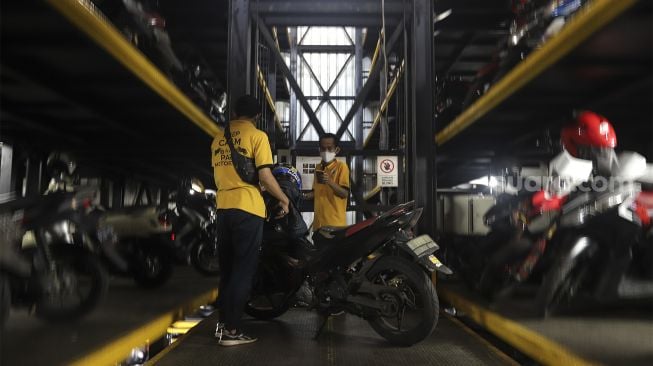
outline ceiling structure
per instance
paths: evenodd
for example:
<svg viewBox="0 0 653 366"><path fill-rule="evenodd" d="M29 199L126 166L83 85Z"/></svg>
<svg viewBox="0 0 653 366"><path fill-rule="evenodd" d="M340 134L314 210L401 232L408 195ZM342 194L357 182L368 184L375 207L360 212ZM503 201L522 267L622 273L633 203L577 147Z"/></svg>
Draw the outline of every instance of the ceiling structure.
<svg viewBox="0 0 653 366"><path fill-rule="evenodd" d="M54 148L72 151L83 164L114 174L139 175L155 181L173 183L182 175L197 175L212 182L208 150L210 138L44 2L6 2L1 2L0 105L0 140L12 141L46 153ZM532 163L550 156L558 138L557 132L574 109L590 108L607 116L614 124L619 136L619 148L638 151L653 159L653 109L653 36L651 2L641 1L635 7L593 35L563 59L452 140L438 147L438 186L449 186L483 175L507 158L524 163ZM459 80L470 82L478 71L492 60L500 43L507 37L510 17L509 0L436 0L434 33L435 71L438 80ZM167 1L159 4L174 46L195 49L221 80L226 80L228 1L196 0L187 2ZM378 29L382 20L379 1L321 1L309 6L309 2L294 0L261 0L253 3L266 24L277 26L281 49L287 48L286 26L300 19L307 23L329 25L346 23ZM353 6L379 16L346 19L330 16L332 7ZM387 0L386 5L386 25L396 24L403 15L404 0ZM365 54L372 54L378 31L367 31ZM288 95L281 81L277 85L279 98ZM436 120L436 130L442 130L449 120ZM265 15L269 7L275 7L273 14ZM286 14L279 13L279 7L285 7Z"/></svg>

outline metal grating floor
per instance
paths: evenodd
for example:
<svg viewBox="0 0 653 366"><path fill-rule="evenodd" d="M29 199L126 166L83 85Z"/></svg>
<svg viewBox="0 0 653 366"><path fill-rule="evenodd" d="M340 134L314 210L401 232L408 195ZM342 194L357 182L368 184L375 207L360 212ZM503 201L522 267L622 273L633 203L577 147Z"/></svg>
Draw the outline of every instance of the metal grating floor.
<svg viewBox="0 0 653 366"><path fill-rule="evenodd" d="M156 365L160 366L239 365L379 365L506 365L506 360L445 317L441 317L438 326L430 338L412 347L396 347L391 345L375 333L365 321L355 316L347 315L332 317L318 341L312 339L318 324L318 315L301 309L294 309L276 320L268 322L248 320L245 329L250 331L252 335L259 337L259 341L253 344L234 347L220 347L213 336L215 321L214 317L205 320L191 331L178 346L165 355Z"/></svg>

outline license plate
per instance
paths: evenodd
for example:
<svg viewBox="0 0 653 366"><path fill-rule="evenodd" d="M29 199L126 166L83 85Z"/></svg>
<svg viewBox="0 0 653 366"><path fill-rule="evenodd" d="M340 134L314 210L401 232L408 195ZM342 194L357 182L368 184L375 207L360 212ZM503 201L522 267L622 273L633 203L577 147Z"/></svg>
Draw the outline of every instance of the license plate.
<svg viewBox="0 0 653 366"><path fill-rule="evenodd" d="M418 257L420 257L428 253L432 253L434 251L439 249L438 245L433 240L430 236L425 234L410 240L406 244L411 251Z"/></svg>

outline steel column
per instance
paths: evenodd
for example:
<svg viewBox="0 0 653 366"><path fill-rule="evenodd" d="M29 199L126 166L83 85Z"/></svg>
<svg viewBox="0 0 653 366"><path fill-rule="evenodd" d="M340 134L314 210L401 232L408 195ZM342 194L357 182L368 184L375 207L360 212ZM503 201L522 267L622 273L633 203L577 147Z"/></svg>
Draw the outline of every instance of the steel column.
<svg viewBox="0 0 653 366"><path fill-rule="evenodd" d="M269 61L267 77L267 84L271 99L275 104L277 99L276 94L277 87L276 72L276 62L273 58L273 50L269 49L267 57ZM276 140L277 132L283 136L283 130L280 125L281 121L277 119L279 114L276 111L276 104L273 109L274 117L277 121L276 123L271 123L268 130L269 136L273 137L272 143L272 147L273 151L276 150ZM285 145L286 142L285 135L283 139ZM276 126L278 122L279 126ZM280 129L277 131L277 127Z"/></svg>
<svg viewBox="0 0 653 366"><path fill-rule="evenodd" d="M41 195L41 187L42 186L41 177L42 170L41 165L41 160L33 157L29 157L25 162L25 178L23 190L24 196Z"/></svg>
<svg viewBox="0 0 653 366"><path fill-rule="evenodd" d="M12 173L13 151L13 147L6 143L0 142L0 194L10 193L13 189L12 184Z"/></svg>
<svg viewBox="0 0 653 366"><path fill-rule="evenodd" d="M435 190L435 145L432 140L435 130L434 125L433 84L433 4L432 0L413 0L413 14L411 30L412 38L410 64L409 70L412 82L411 101L412 116L409 127L409 163L412 188L412 197L419 207L423 207L424 211L419 226L420 232L433 234L436 213Z"/></svg>
<svg viewBox="0 0 653 366"><path fill-rule="evenodd" d="M111 207L115 209L124 207L125 185L125 181L123 177L119 180L113 182L112 197L112 205Z"/></svg>
<svg viewBox="0 0 653 366"><path fill-rule="evenodd" d="M293 88L290 88L289 93L290 97L289 114L290 145L293 150L296 146L297 138L298 138L297 125L292 125L293 121L296 124L298 119L297 106L297 99ZM290 72L295 78L297 74L297 66L298 56L297 45L298 47L297 31L297 27L290 27L288 34L290 46Z"/></svg>
<svg viewBox="0 0 653 366"><path fill-rule="evenodd" d="M251 93L251 31L249 11L250 4L250 0L230 0L229 9L228 59L227 82L228 108L229 112L234 100L243 95Z"/></svg>
<svg viewBox="0 0 653 366"><path fill-rule="evenodd" d="M103 206L108 208L110 204L111 183L108 179L104 178L100 178L100 204Z"/></svg>
<svg viewBox="0 0 653 366"><path fill-rule="evenodd" d="M354 43L355 49L354 58L355 66L355 88L356 94L359 94L363 86L362 77L363 67L362 63L363 55L363 35L362 28L355 28L355 39ZM355 118L354 135L356 150L360 150L363 148L362 144L363 140L363 112L360 108L356 111ZM363 187L363 163L364 157L360 156L354 156L354 172L355 180L359 187ZM357 212L357 221L359 222L363 220L364 216L362 212ZM364 204L364 202L360 202L360 204Z"/></svg>

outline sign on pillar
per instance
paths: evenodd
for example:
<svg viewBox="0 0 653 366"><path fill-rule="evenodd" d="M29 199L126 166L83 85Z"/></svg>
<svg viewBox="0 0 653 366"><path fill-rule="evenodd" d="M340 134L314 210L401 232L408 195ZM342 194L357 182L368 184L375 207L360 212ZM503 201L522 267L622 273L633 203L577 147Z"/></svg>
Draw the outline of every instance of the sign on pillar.
<svg viewBox="0 0 653 366"><path fill-rule="evenodd" d="M381 187L398 187L398 156L377 156L377 185Z"/></svg>

